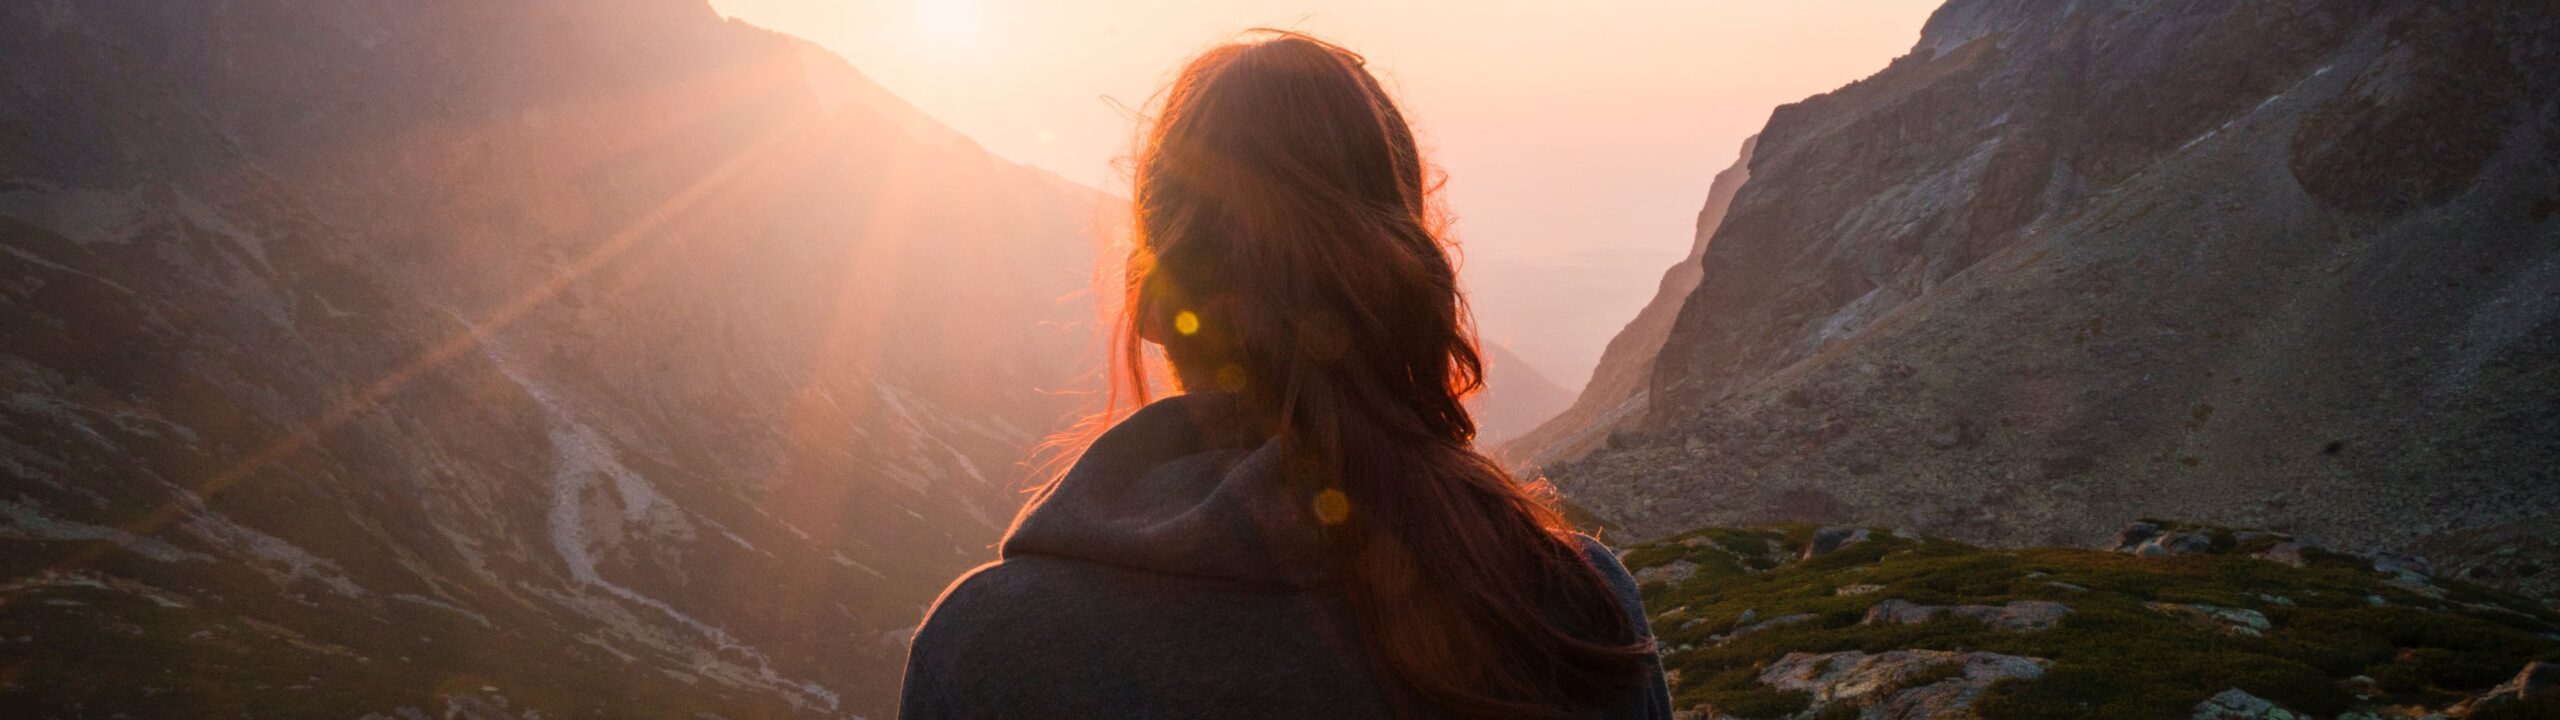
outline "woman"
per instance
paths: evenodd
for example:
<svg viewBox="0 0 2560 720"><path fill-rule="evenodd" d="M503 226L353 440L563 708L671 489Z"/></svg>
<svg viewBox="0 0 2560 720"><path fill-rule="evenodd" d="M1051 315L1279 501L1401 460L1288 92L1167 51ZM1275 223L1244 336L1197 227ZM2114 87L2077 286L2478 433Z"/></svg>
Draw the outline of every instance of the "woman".
<svg viewBox="0 0 2560 720"><path fill-rule="evenodd" d="M901 715L908 718L1425 718L1668 718L1668 697L1632 579L1599 543L1571 532L1541 495L1471 448L1475 427L1461 399L1481 386L1482 369L1426 166L1404 119L1356 54L1301 34L1274 32L1204 52L1168 88L1135 167L1136 232L1114 351L1114 395L1147 400L1145 343L1160 345L1183 394L1147 405L1104 432L1018 516L995 562L947 589L912 643Z"/></svg>

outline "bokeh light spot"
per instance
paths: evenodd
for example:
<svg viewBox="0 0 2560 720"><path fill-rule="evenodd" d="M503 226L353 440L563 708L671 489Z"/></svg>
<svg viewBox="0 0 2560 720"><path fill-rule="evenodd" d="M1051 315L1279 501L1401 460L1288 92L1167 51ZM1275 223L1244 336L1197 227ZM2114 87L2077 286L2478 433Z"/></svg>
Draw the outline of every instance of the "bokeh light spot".
<svg viewBox="0 0 2560 720"><path fill-rule="evenodd" d="M1177 332L1186 336L1196 334L1200 327L1200 320L1196 314L1187 310L1177 312L1174 319L1174 326Z"/></svg>
<svg viewBox="0 0 2560 720"><path fill-rule="evenodd" d="M1350 509L1350 503L1346 495L1338 489L1327 488L1314 497L1313 508L1319 520L1326 525L1340 524L1346 520Z"/></svg>

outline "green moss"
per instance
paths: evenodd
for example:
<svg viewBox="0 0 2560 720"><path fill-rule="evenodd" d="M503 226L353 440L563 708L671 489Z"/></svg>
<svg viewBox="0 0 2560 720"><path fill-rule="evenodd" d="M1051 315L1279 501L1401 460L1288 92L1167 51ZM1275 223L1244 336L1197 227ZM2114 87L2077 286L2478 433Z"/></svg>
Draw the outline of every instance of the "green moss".
<svg viewBox="0 0 2560 720"><path fill-rule="evenodd" d="M2441 601L2383 581L2358 559L2311 552L2308 567L2296 568L2239 554L2265 538L2243 543L2227 530L2214 535L2225 552L2157 559L2077 549L1988 550L1932 538L1904 539L1883 532L1814 560L1753 567L1771 538L1796 553L1813 530L1801 527L1704 530L1629 551L1629 563L1640 568L1684 559L1701 568L1689 582L1645 588L1651 610L1688 609L1656 630L1668 648L1666 665L1699 680L1677 689L1681 708L1708 705L1742 717L1771 717L1812 709L1802 694L1776 692L1757 682L1757 671L1787 654L1908 649L1999 652L2054 661L2042 679L2000 683L1976 707L1989 718L2185 716L2199 702L2234 687L2300 712L2329 716L2352 708L2358 700L2340 686L2347 677L2369 675L2395 701L2439 707L2504 681L2528 660L2560 656L2560 642L2541 635L2551 624L2548 611L2520 598L2450 582ZM2049 631L2000 631L1976 622L1945 618L1924 624L1861 625L1866 611L1884 598L1944 606L2049 599L2074 610ZM2260 638L2155 609L2149 603L2205 604L2263 612L2274 626ZM1818 618L1717 644L1747 610L1762 620L1805 612ZM1880 589L1843 597L1839 589L1868 584ZM1959 666L1925 670L1952 678Z"/></svg>

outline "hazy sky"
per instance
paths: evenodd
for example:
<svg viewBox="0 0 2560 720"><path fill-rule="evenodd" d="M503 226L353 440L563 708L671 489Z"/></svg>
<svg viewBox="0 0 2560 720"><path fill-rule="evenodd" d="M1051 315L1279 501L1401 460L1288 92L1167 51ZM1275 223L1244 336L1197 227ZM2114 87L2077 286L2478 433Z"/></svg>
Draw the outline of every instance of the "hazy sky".
<svg viewBox="0 0 2560 720"><path fill-rule="evenodd" d="M1359 51L1400 97L1435 160L1444 169L1481 330L1563 385L1578 391L1608 339L1651 297L1663 270L1686 250L1712 174L1731 163L1741 141L1763 125L1771 108L1867 76L1910 48L1936 0L1624 0L1594 2L1242 0L712 0L723 14L813 40L839 53L871 78L998 154L1125 196L1124 160L1135 132L1134 115L1188 56L1251 27L1279 27L1315 33Z"/></svg>

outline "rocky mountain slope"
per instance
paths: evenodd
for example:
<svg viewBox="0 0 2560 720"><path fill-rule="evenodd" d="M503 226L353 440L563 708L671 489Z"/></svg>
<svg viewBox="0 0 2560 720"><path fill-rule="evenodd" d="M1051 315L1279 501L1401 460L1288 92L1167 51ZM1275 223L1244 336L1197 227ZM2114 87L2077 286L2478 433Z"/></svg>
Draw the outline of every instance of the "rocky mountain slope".
<svg viewBox="0 0 2560 720"><path fill-rule="evenodd" d="M1692 242L1684 259L1666 270L1653 299L1605 346L1603 355L1582 391L1571 399L1570 406L1504 446L1503 454L1513 462L1533 467L1551 461L1577 457L1604 443L1611 433L1644 417L1655 356L1659 354L1682 305L1696 289L1702 276L1701 259L1742 184L1748 180L1752 153L1757 136L1746 139L1734 164L1714 176L1706 203L1698 213Z"/></svg>
<svg viewBox="0 0 2560 720"><path fill-rule="evenodd" d="M2560 613L2530 600L2456 580L2431 577L2402 557L2341 555L2278 533L2147 522L2124 529L2115 551L2062 549L1990 550L1907 531L1854 527L1708 528L1627 549L1665 653L1681 718L2181 718L2270 720L2314 717L2542 718L2560 711Z"/></svg>
<svg viewBox="0 0 2560 720"><path fill-rule="evenodd" d="M2087 546L2133 517L2163 515L2288 531L2347 548L2410 547L2485 582L2560 596L2548 559L2560 529L2560 7L2530 2L2430 3L1954 0L1934 14L1915 50L1872 77L1776 111L1756 144L1745 183L1704 252L1701 281L1682 307L1654 364L1646 418L1615 447L1544 467L1579 505L1641 537L1702 526L1797 520L1902 525L1975 543Z"/></svg>
<svg viewBox="0 0 2560 720"><path fill-rule="evenodd" d="M1083 304L1102 195L991 157L803 42L723 20L699 0L314 4L281 0L181 3L105 1L17 3L0 10L0 446L0 711L8 717L760 717L884 715L892 708L905 632L949 577L982 560L1016 505L1025 451L1072 409L1090 344Z"/></svg>

